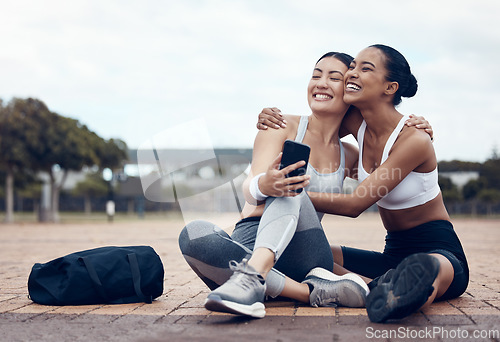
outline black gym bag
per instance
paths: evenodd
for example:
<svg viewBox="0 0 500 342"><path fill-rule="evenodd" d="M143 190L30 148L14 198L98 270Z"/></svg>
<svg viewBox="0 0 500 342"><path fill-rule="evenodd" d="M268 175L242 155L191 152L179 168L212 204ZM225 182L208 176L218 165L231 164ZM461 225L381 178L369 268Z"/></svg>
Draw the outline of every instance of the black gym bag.
<svg viewBox="0 0 500 342"><path fill-rule="evenodd" d="M33 266L28 281L28 289L30 298L37 303L47 305L80 305L103 304L118 304L144 302L149 303L163 293L164 268L160 258L151 246L110 247L110 246L77 252L53 260L43 264L37 263Z"/></svg>

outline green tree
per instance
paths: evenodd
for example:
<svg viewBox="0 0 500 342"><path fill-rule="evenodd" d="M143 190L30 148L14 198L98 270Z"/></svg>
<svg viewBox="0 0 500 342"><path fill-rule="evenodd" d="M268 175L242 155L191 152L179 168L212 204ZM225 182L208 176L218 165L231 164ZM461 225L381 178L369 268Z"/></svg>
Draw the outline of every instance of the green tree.
<svg viewBox="0 0 500 342"><path fill-rule="evenodd" d="M0 147L2 152L0 164L7 172L6 183L6 195L10 202L13 186L12 175L16 170L29 169L42 172L47 175L50 186L50 197L49 210L46 219L52 221L59 221L59 195L70 170L80 171L83 166L105 165L109 167L118 167L127 156L125 143L119 140L106 141L76 120L51 112L43 102L36 99L30 98L26 99L13 99L6 108L2 107L2 114L0 118ZM13 209L13 204L8 203Z"/></svg>
<svg viewBox="0 0 500 342"><path fill-rule="evenodd" d="M34 138L36 134L36 125L31 119L30 113L36 113L41 116L48 114L48 109L42 102L30 103L25 105L23 100L18 99L14 99L5 107L0 105L0 152L0 167L6 172L5 181L5 195L6 211L5 222L13 222L14 200L14 174L22 172L27 169L33 169L32 163L33 159L31 153L33 146L37 142ZM27 110L18 110L23 107Z"/></svg>
<svg viewBox="0 0 500 342"><path fill-rule="evenodd" d="M125 142L119 139L111 139L107 140L102 140L96 150L99 161L99 166L102 168L106 168L115 169L123 167L123 161L128 160L128 148Z"/></svg>
<svg viewBox="0 0 500 342"><path fill-rule="evenodd" d="M72 192L75 195L84 197L84 209L86 214L90 214L92 209L91 206L91 198L94 197L104 196L108 191L108 185L106 181L102 177L100 171L95 173L91 173L87 175L85 180L78 183L76 185Z"/></svg>
<svg viewBox="0 0 500 342"><path fill-rule="evenodd" d="M470 162L455 160L451 160L453 161L440 161L438 164L438 168L440 172L466 171L479 171L481 167L481 163L475 162Z"/></svg>
<svg viewBox="0 0 500 342"><path fill-rule="evenodd" d="M481 191L482 190L486 188L486 183L484 179L484 178L479 177L481 178L475 180L471 180L466 184L464 186L462 190L462 193L465 200L469 200L471 202L472 206L472 215L476 215L477 213L478 195Z"/></svg>
<svg viewBox="0 0 500 342"><path fill-rule="evenodd" d="M28 177L24 176L22 185L16 185L16 192L18 197L21 198L28 199L32 200L33 204L34 212L35 214L39 213L39 204L42 191L42 182L29 173Z"/></svg>
<svg viewBox="0 0 500 342"><path fill-rule="evenodd" d="M461 194L456 185L452 182L450 178L446 177L439 176L438 180L442 193L444 203L448 206L454 206L463 200L462 194Z"/></svg>
<svg viewBox="0 0 500 342"><path fill-rule="evenodd" d="M67 170L79 170L87 162L91 159L86 153L82 159L82 154L88 146L78 130L78 124L76 120L63 117L48 110L47 106L41 101L29 98L25 100L21 99L15 99L11 102L12 112L22 117L25 124L32 128L27 131L24 141L24 144L29 152L31 168L48 174L50 181L50 198L48 220L54 221L58 221L58 206L59 192L67 176ZM59 169L64 170L61 179L57 183L55 172Z"/></svg>
<svg viewBox="0 0 500 342"><path fill-rule="evenodd" d="M500 190L500 159L497 154L495 149L491 158L485 161L481 166L480 173L480 177L484 178L488 188Z"/></svg>
<svg viewBox="0 0 500 342"><path fill-rule="evenodd" d="M488 188L490 189L482 189L478 194L478 198L485 203L486 203L487 207L487 214L492 216L493 212L493 206L499 203L500 201L500 191L496 189L492 189Z"/></svg>

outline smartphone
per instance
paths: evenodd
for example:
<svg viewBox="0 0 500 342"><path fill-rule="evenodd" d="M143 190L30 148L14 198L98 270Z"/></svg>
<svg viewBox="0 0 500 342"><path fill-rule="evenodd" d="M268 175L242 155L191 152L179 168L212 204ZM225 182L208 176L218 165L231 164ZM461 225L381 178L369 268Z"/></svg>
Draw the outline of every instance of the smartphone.
<svg viewBox="0 0 500 342"><path fill-rule="evenodd" d="M283 147L283 153L280 165L280 169L300 161L305 161L305 165L304 165L299 168L292 171L285 176L290 177L300 176L305 174L307 169L310 152L310 148L308 145L297 142L290 140L285 140ZM299 193L302 191L302 188L294 190Z"/></svg>

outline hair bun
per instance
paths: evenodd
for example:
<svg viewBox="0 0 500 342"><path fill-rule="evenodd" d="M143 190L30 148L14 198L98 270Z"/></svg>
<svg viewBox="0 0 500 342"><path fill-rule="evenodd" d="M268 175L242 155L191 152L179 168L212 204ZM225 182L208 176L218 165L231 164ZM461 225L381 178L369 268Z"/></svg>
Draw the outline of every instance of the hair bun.
<svg viewBox="0 0 500 342"><path fill-rule="evenodd" d="M417 81L414 75L412 74L410 74L407 84L405 88L401 93L401 96L409 98L409 97L413 97L416 94L418 87Z"/></svg>

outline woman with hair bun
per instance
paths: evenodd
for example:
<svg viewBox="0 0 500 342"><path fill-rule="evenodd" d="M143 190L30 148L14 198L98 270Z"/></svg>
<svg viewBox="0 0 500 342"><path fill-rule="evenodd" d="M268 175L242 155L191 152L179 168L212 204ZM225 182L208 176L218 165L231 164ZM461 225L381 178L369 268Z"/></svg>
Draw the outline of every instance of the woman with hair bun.
<svg viewBox="0 0 500 342"><path fill-rule="evenodd" d="M307 89L307 98L311 111L310 115L289 117L288 127L277 131L260 131L255 139L251 169L243 187L246 202L242 212L242 219L236 224L231 236L210 222L199 220L188 223L179 236L179 246L186 260L192 268L213 291L207 297L204 307L210 310L261 318L265 316L264 298L281 296L308 303L313 306L325 306L338 305L352 307L363 307L366 303L366 296L369 291L365 281L357 275L347 273L339 277L332 273L334 262L330 243L327 239L320 222L322 215L313 205L307 195L311 190L325 198L341 191L345 175L353 178L358 155L356 147L340 141L339 131L349 105L344 102L344 77L353 58L345 53L331 52L324 55L316 62ZM304 160L279 170L282 146L287 139L310 145L311 151L306 175L286 178L287 173L304 165ZM427 122L414 118L414 124L420 123L424 131L433 132ZM294 191L302 188L306 190L299 193Z"/></svg>
<svg viewBox="0 0 500 342"><path fill-rule="evenodd" d="M438 182L437 161L431 139L426 132L404 124L407 118L396 109L402 97L412 97L417 93L418 85L407 61L401 53L387 45L373 45L361 51L351 64L344 78L344 102L360 110L350 110L342 123L343 129L353 134L359 145L357 176L360 183L352 194L325 194L314 192L307 192L317 211L352 217L356 217L376 203L387 233L384 252L368 251L342 246L331 246L335 262L334 273L341 274L352 272L365 277L371 290L366 302L368 315L371 321L378 322L403 318L429 305L434 301L453 299L466 291L469 279L469 271L464 251L451 223L443 201ZM269 108L260 113L258 128L275 127L281 119Z"/></svg>
<svg viewBox="0 0 500 342"><path fill-rule="evenodd" d="M316 209L334 214L355 217L377 202L382 221L387 231L384 253L367 251L341 246L332 246L337 272L342 268L369 278L375 278L369 285L371 291L367 299L367 311L371 321L378 322L405 317L437 300L446 300L460 296L468 288L469 272L465 254L447 213L438 184L437 161L430 136L417 129L403 125L406 119L395 107L401 102L401 97L411 97L416 94L418 85L407 61L397 50L385 45L373 45L360 52L351 64L345 76L345 88L344 101L357 107L362 115L347 121L359 144L358 177L360 184L351 195L338 194L323 202L320 194L310 194Z"/></svg>

